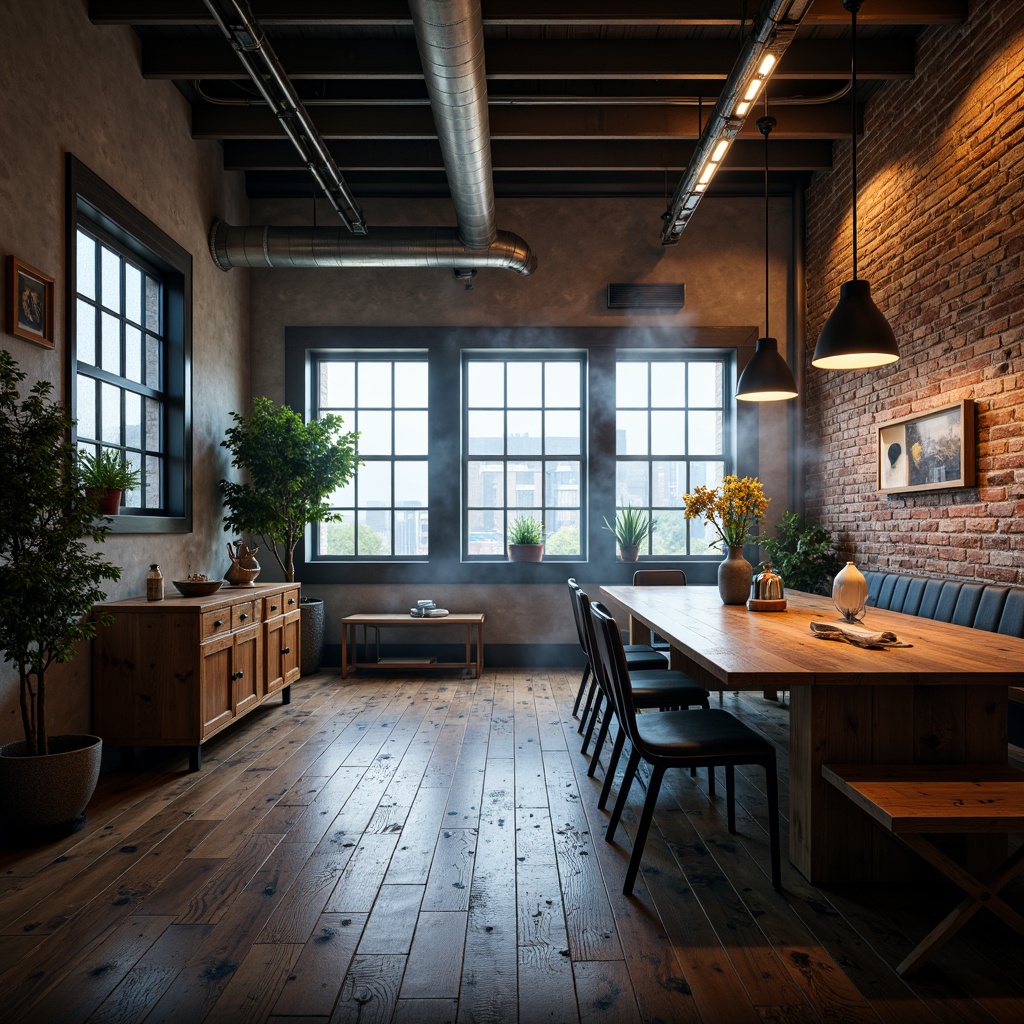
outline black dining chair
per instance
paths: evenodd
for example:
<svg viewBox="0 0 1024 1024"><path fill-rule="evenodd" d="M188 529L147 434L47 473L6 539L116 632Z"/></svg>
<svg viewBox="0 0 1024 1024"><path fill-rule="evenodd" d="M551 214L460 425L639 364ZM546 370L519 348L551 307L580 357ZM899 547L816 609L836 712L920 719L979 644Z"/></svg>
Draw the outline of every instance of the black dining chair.
<svg viewBox="0 0 1024 1024"><path fill-rule="evenodd" d="M684 586L688 583L685 572L680 569L641 569L635 571L632 580L633 586ZM670 643L657 636L652 629L650 643L657 650L670 650Z"/></svg>
<svg viewBox="0 0 1024 1024"><path fill-rule="evenodd" d="M725 767L728 831L735 834L735 766L756 764L764 768L768 803L772 885L781 889L781 867L776 759L774 746L722 708L637 715L630 698L629 675L623 654L621 636L614 618L596 601L590 607L593 646L602 680L609 690L620 724L632 746L619 794L609 820L606 841L612 842L641 760L650 765L651 772L623 888L624 895L631 895L663 778L667 769L720 765Z"/></svg>
<svg viewBox="0 0 1024 1024"><path fill-rule="evenodd" d="M681 671L647 672L629 670L630 697L634 708L638 710L656 709L660 711L692 708L705 709L709 707L709 692ZM593 777L615 713L615 709L596 656L590 654L598 695L597 701L607 694L606 707L596 739L587 775ZM607 800L623 746L625 735L620 722L606 769L605 779L598 805L602 810ZM584 591L577 594L587 638L588 650L593 653L591 613L591 601ZM715 796L715 783L714 768L708 768L709 795ZM581 752L585 754L593 721ZM600 703L595 702L595 708L600 711ZM696 775L696 767L690 774Z"/></svg>
<svg viewBox="0 0 1024 1024"><path fill-rule="evenodd" d="M585 625L581 618L576 594L583 591L574 578L569 578L567 582L580 646L587 659L572 711L575 718L589 683L593 681L593 670L586 640ZM668 668L668 661L665 655L646 644L630 645L624 647L628 666L634 670L660 670ZM578 732L582 733L587 722L596 689L591 685L580 721Z"/></svg>

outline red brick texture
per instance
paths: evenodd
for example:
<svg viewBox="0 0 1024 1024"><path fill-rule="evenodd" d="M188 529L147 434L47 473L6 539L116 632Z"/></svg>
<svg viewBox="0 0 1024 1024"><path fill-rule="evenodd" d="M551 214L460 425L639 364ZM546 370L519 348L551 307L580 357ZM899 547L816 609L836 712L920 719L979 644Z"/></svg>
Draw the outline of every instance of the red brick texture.
<svg viewBox="0 0 1024 1024"><path fill-rule="evenodd" d="M1017 0L974 0L967 24L926 29L918 41L915 79L886 85L869 101L858 149L858 276L870 282L874 299L896 332L902 359L889 368L841 373L818 370L809 364L817 336L836 302L841 283L852 276L850 144L836 144L833 171L814 178L807 194L806 510L832 530L845 554L863 567L1024 585L1024 36L1024 5ZM881 496L876 490L876 434L879 423L965 399L976 402L977 487Z"/></svg>

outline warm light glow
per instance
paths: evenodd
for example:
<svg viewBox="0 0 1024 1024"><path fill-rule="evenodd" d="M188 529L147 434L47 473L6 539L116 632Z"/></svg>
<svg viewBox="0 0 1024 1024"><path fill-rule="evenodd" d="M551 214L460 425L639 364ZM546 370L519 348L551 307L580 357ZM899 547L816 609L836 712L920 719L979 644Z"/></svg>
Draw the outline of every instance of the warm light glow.
<svg viewBox="0 0 1024 1024"><path fill-rule="evenodd" d="M797 397L798 392L794 391L765 391L761 392L752 392L744 394L738 394L735 396L737 400L757 402L782 401L791 399Z"/></svg>
<svg viewBox="0 0 1024 1024"><path fill-rule="evenodd" d="M705 185L709 182L714 173L717 168L717 164L713 161L709 161L699 179L698 180L698 184Z"/></svg>
<svg viewBox="0 0 1024 1024"><path fill-rule="evenodd" d="M767 53L764 57L757 73L762 77L766 77L769 75L775 64L777 59L775 55L771 53Z"/></svg>
<svg viewBox="0 0 1024 1024"><path fill-rule="evenodd" d="M741 101L737 106L735 111L736 115L741 117L746 115L751 105L749 102Z"/></svg>
<svg viewBox="0 0 1024 1024"><path fill-rule="evenodd" d="M750 81L743 99L748 102L753 100L757 96L762 84L762 79L756 78Z"/></svg>
<svg viewBox="0 0 1024 1024"><path fill-rule="evenodd" d="M716 145L711 157L711 161L717 164L721 161L730 143L730 139L721 139Z"/></svg>
<svg viewBox="0 0 1024 1024"><path fill-rule="evenodd" d="M812 359L812 363L816 368L835 370L865 369L888 365L897 361L900 357L889 352L858 352Z"/></svg>
<svg viewBox="0 0 1024 1024"><path fill-rule="evenodd" d="M702 193L707 188L707 183L702 183L704 184L698 182L694 187L694 191L698 193Z"/></svg>

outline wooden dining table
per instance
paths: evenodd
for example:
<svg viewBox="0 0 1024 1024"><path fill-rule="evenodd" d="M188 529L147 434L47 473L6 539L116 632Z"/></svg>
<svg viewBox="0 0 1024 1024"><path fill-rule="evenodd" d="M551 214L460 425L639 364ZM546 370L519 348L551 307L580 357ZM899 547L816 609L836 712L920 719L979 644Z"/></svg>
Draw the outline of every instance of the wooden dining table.
<svg viewBox="0 0 1024 1024"><path fill-rule="evenodd" d="M1024 639L870 607L860 627L872 631L890 631L910 646L869 649L814 636L810 623L843 624L830 599L787 590L785 611L751 612L743 605L723 605L716 587L696 586L658 587L602 586L601 598L615 617L628 613L632 640L646 642L652 629L671 644L671 663L712 690L784 690L790 693L789 857L798 870L813 884L897 878L914 870L912 861L860 811L822 778L822 764L897 764L1006 765L1008 686L1024 686ZM997 863L1007 848L1002 836L973 837L973 859Z"/></svg>

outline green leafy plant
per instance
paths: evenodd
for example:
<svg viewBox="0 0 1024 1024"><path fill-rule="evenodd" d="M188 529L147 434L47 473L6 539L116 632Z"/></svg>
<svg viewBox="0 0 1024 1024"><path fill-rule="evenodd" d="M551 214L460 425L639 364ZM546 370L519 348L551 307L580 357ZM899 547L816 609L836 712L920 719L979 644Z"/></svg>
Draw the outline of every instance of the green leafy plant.
<svg viewBox="0 0 1024 1024"><path fill-rule="evenodd" d="M78 644L94 637L98 622L88 617L95 603L106 598L101 582L120 578L120 569L90 550L85 541L102 542L110 528L93 503L82 498L83 482L69 437L74 423L64 406L51 400L52 384L38 381L22 399L19 389L26 376L8 351L0 351L0 451L4 451L4 485L0 490L0 649L19 672L21 716L29 756L47 754L49 747L46 707L46 672L53 663L73 660Z"/></svg>
<svg viewBox="0 0 1024 1024"><path fill-rule="evenodd" d="M526 517L520 516L510 522L508 532L508 543L518 545L522 544L529 545L538 545L543 543L544 529L544 523L532 517Z"/></svg>
<svg viewBox="0 0 1024 1024"><path fill-rule="evenodd" d="M649 517L646 511L629 505L617 510L613 525L604 517L604 528L613 533L619 545L625 547L636 547L641 545L652 532L657 520Z"/></svg>
<svg viewBox="0 0 1024 1024"><path fill-rule="evenodd" d="M140 473L134 466L123 458L121 452L107 448L101 448L96 456L84 451L80 456L80 468L83 486L87 488L108 489L115 489L123 491L131 491L138 487L141 481Z"/></svg>
<svg viewBox="0 0 1024 1024"><path fill-rule="evenodd" d="M358 465L356 454L357 432L342 433L343 419L332 413L306 423L300 415L286 405L278 406L268 397L253 398L251 415L231 414L236 426L229 428L221 445L232 453L232 465L248 473L247 482L220 481L219 487L227 512L223 520L226 531L257 536L272 551L288 582L295 581L294 548L309 524L340 522L343 515L331 511L326 498L350 481Z"/></svg>
<svg viewBox="0 0 1024 1024"><path fill-rule="evenodd" d="M797 513L784 512L775 536L763 540L764 551L773 568L781 577L786 587L809 593L830 595L833 578L844 564L834 549L830 531L820 524L806 523Z"/></svg>

